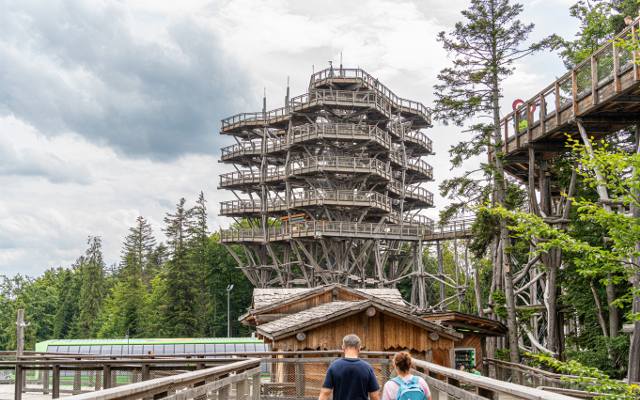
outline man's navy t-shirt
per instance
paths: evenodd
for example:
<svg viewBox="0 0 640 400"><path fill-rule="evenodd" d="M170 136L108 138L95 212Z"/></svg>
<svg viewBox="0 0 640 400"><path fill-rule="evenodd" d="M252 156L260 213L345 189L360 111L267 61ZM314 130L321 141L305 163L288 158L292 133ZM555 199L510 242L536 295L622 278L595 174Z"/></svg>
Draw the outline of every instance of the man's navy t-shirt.
<svg viewBox="0 0 640 400"><path fill-rule="evenodd" d="M367 363L359 359L347 358L340 358L333 362L328 369L323 386L324 388L333 389L333 400L367 400L369 393L379 391L379 386L372 367Z"/></svg>

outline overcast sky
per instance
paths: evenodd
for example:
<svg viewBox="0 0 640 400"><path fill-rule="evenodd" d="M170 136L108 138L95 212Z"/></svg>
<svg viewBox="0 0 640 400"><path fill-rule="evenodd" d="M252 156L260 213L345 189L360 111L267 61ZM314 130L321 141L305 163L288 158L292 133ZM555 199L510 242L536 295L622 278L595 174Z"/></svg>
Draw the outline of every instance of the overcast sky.
<svg viewBox="0 0 640 400"><path fill-rule="evenodd" d="M312 1L308 0L132 1L56 1L0 0L0 274L38 274L50 267L67 266L84 251L87 235L102 235L107 263L117 262L122 239L139 214L149 219L160 239L162 218L182 196L192 203L201 189L209 200L210 228L216 230L230 222L217 216L219 200L233 197L216 189L218 174L230 168L218 163L220 148L231 141L219 135L220 118L240 112L259 111L265 89L269 109L282 106L288 75L293 96L304 92L311 72L328 66L328 60L338 61L341 50L345 66L364 68L401 96L431 104L437 72L447 64L447 57L435 39L438 31L451 30L467 0L342 0ZM505 106L517 97L528 98L564 71L556 55L544 54L523 60L514 76L506 81ZM536 23L534 39L553 33L571 37L578 25L567 13L572 0L524 0L524 20ZM447 149L463 136L459 129L437 125L429 130L437 154L428 161L435 167L436 181L428 188L437 194L437 183L451 174ZM427 213L434 217L446 200L436 196L437 207Z"/></svg>

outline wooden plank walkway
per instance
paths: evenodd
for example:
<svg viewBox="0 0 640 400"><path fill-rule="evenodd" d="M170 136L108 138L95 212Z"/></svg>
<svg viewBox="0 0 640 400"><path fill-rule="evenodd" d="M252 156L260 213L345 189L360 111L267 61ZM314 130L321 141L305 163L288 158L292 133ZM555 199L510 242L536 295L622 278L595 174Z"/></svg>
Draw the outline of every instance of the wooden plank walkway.
<svg viewBox="0 0 640 400"><path fill-rule="evenodd" d="M589 135L598 138L614 133L640 121L640 56L637 51L630 52L609 42L595 51L591 56L531 98L524 102L523 106L505 116L501 121L504 145L503 151L506 155L506 171L521 179L526 179L528 168L528 148L532 147L547 158L566 150L565 146L567 135L575 138L579 135L576 120L581 120ZM638 33L640 29L640 17L616 37L638 41Z"/></svg>

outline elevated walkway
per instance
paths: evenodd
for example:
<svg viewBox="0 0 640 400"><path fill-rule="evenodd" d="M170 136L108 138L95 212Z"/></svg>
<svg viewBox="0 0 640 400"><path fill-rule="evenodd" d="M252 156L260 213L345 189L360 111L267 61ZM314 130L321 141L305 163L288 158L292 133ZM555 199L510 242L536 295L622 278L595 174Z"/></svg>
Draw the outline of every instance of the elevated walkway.
<svg viewBox="0 0 640 400"><path fill-rule="evenodd" d="M292 128L289 135L280 136L276 138L266 139L264 151L266 155L278 156L283 154L288 150L296 146L324 141L338 141L360 143L365 144L373 150L377 150L389 152L398 152L399 146L393 142L392 135L377 127L369 125L330 123L320 123L318 124L304 124ZM222 148L221 161L226 162L234 162L246 165L259 164L260 160L256 158L262 155L263 148L262 139L255 139L249 142L244 142ZM432 154L432 142L426 134L418 131L409 131L404 136L406 145L414 146L408 154L413 154L413 149L419 155ZM402 161L397 156L394 160Z"/></svg>
<svg viewBox="0 0 640 400"><path fill-rule="evenodd" d="M610 41L595 52L586 60L526 101L523 107L505 116L501 121L504 145L503 151L506 155L506 170L520 179L526 179L528 168L528 148L532 148L546 157L565 151L566 135L576 138L579 136L576 120L581 120L589 135L597 138L609 135L636 123L640 120L640 71L638 63L640 59L638 52L631 52L617 46ZM616 37L638 41L638 33L640 26L640 17Z"/></svg>
<svg viewBox="0 0 640 400"><path fill-rule="evenodd" d="M189 400L193 399L240 400L272 400L279 399L298 400L317 399L328 365L341 354L338 350L299 352L245 353L237 354L232 358L221 358L217 353L197 354L185 354L181 357L146 356L124 357L106 357L83 355L62 356L53 354L17 361L2 362L2 367L16 370L18 376L27 376L26 384L15 384L14 400L21 400L24 393L41 393L43 398L60 398L66 377L77 382L68 400L125 400L144 399ZM415 359L413 374L423 377L429 385L433 400L448 398L474 400L496 399L543 400L574 400L588 397L588 393L564 388L562 382L543 389L477 375L441 366L421 359ZM372 366L381 387L393 377L391 359L393 353L363 351L360 358ZM526 384L536 384L526 375L508 377ZM556 393L565 391L572 395Z"/></svg>
<svg viewBox="0 0 640 400"><path fill-rule="evenodd" d="M475 217L465 218L451 221L443 225L437 224L434 227L430 232L424 235L423 240L426 242L432 242L456 239L468 239L472 237L472 226L475 221Z"/></svg>
<svg viewBox="0 0 640 400"><path fill-rule="evenodd" d="M389 213L392 209L391 199L387 196L376 192L361 192L350 190L308 190L303 192L293 192L289 202L286 201L284 192L280 197L269 200L265 203L266 208L263 211L263 203L259 200L246 199L221 202L220 215L241 217L253 214L259 214L264 211L273 214L285 213L289 210L304 208L328 206L343 207L366 207L370 208L370 213Z"/></svg>

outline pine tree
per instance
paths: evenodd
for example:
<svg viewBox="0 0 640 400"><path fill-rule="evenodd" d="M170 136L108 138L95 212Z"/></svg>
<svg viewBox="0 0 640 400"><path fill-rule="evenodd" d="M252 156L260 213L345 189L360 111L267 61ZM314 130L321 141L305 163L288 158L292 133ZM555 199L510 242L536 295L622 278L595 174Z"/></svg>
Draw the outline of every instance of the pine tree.
<svg viewBox="0 0 640 400"><path fill-rule="evenodd" d="M198 277L194 275L189 261L189 243L190 235L189 226L190 212L185 207L185 199L181 197L174 214L168 213L164 220L166 225L164 231L167 238L169 257L166 275L168 289L167 296L167 308L165 318L167 326L173 336L189 336L197 330L198 321L197 316L197 305L194 303Z"/></svg>
<svg viewBox="0 0 640 400"><path fill-rule="evenodd" d="M452 149L454 160L460 162L465 159L479 154L490 147L494 155L485 171L492 178L490 189L492 200L496 205L505 206L507 199L507 183L504 172L501 134L500 129L502 85L503 80L513 73L513 62L530 54L544 46L547 42L523 45L533 28L533 24L524 24L517 18L523 9L522 5L506 0L472 0L469 9L462 11L464 21L456 23L454 30L448 34L442 31L438 37L444 48L453 58L453 66L443 69L438 76L440 83L435 86L436 106L435 117L444 122L461 126L471 118L488 117L492 122L488 124L477 124L470 127L474 134L471 139L462 142ZM511 266L509 255L509 234L505 220L500 220L495 240L497 252L495 269L501 270L503 276L508 318L510 358L512 362L519 362L518 333ZM474 186L483 191L482 184L467 176L444 184L450 192Z"/></svg>
<svg viewBox="0 0 640 400"><path fill-rule="evenodd" d="M207 299L207 287L210 283L207 278L209 277L208 270L209 266L208 264L209 234L207 220L207 214L206 201L203 192L201 191L195 206L189 211L189 255L192 271L197 280L197 294L195 299L195 304L197 311L198 328L196 333L199 335L204 335L206 328L208 315L212 305Z"/></svg>
<svg viewBox="0 0 640 400"><path fill-rule="evenodd" d="M128 275L134 274L138 276L148 283L150 279L150 273L149 269L151 268L153 251L156 243L151 226L144 217L140 216L136 218L136 224L129 228L129 234L127 235L123 244L121 265L124 272Z"/></svg>
<svg viewBox="0 0 640 400"><path fill-rule="evenodd" d="M99 327L96 323L96 318L100 313L105 294L104 275L104 266L101 237L93 236L88 239L88 248L84 256L80 258L78 262L80 275L80 288L78 301L79 311L75 325L74 334L77 337L91 337L95 335Z"/></svg>
<svg viewBox="0 0 640 400"><path fill-rule="evenodd" d="M132 337L141 336L143 332L142 321L143 317L142 310L147 286L150 285L149 271L153 262L152 258L155 242L150 224L140 215L134 226L129 229L129 233L125 238L121 252L122 256L120 272L107 300L101 318L101 327L97 335L104 337L121 337L125 335Z"/></svg>

